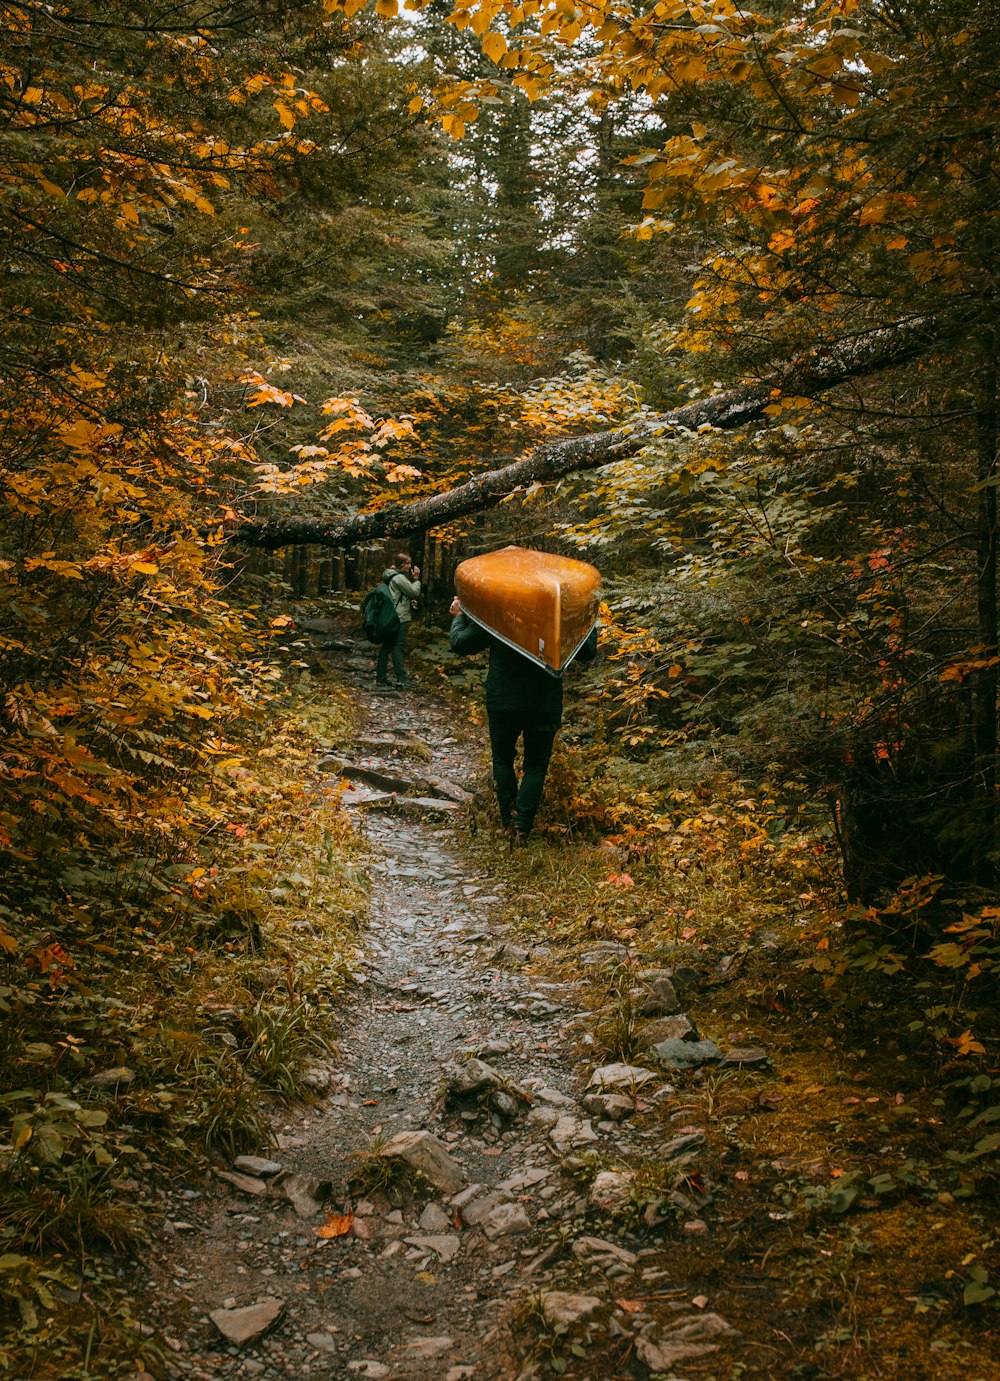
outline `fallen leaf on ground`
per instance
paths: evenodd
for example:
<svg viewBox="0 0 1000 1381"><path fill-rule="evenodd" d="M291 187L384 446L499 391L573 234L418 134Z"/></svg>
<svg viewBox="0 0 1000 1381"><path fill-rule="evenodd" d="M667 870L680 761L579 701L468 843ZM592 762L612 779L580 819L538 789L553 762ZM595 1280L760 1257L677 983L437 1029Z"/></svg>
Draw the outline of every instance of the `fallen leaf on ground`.
<svg viewBox="0 0 1000 1381"><path fill-rule="evenodd" d="M323 1224L315 1230L318 1237L322 1239L331 1239L345 1235L350 1232L354 1222L354 1215L353 1211L346 1214L339 1214L333 1213L329 1214Z"/></svg>

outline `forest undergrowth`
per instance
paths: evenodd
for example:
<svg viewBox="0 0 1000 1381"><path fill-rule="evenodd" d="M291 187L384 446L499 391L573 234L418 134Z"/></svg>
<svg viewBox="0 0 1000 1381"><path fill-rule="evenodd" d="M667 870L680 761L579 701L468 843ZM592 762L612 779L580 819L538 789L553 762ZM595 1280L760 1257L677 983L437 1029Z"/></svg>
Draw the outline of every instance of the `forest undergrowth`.
<svg viewBox="0 0 1000 1381"><path fill-rule="evenodd" d="M686 1238L675 1221L659 1229L675 1237L675 1277L692 1290L701 1282L717 1308L756 1342L775 1344L772 1374L832 1377L986 1377L995 1374L997 1347L998 1213L995 1169L998 1023L987 980L927 960L918 917L942 889L916 883L883 909L851 907L844 898L833 827L786 790L739 780L700 753L676 754L672 789L652 790L649 766L629 759L606 734L606 702L592 681L569 706L550 772L537 840L507 858L498 846L485 756L472 847L480 861L503 867L513 900L511 922L528 948L544 947L533 963L540 977L577 981L595 1020L583 1042L592 1063L617 1059L643 1065L635 977L642 969L669 968L686 977L684 1005L699 1034L724 1046L765 1046L771 1061L764 1069L704 1071L680 1077L681 1097L664 1116L666 1138L690 1124L706 1131L709 1150L697 1163L649 1160L637 1167L635 1219L678 1189L709 1205L715 1226L708 1236ZM437 663L473 723L482 715L478 689ZM616 970L587 961L596 944L624 946ZM625 1164L585 1155L578 1170L584 1179Z"/></svg>
<svg viewBox="0 0 1000 1381"><path fill-rule="evenodd" d="M310 1098L317 1065L328 1052L329 1015L354 965L356 940L366 910L366 884L359 842L336 797L321 793L310 772L318 750L349 743L356 715L345 690L307 675L293 645L267 718L231 729L229 748L240 762L198 786L228 812L225 826L205 832L184 856L161 859L141 885L121 897L113 888L117 860L107 859L107 908L53 910L6 960L2 989L0 1220L0 1371L39 1378L106 1375L128 1355L139 1369L157 1362L158 1348L131 1316L128 1262L161 1221L163 1188L190 1182L211 1165L270 1145L269 1116L280 1103Z"/></svg>

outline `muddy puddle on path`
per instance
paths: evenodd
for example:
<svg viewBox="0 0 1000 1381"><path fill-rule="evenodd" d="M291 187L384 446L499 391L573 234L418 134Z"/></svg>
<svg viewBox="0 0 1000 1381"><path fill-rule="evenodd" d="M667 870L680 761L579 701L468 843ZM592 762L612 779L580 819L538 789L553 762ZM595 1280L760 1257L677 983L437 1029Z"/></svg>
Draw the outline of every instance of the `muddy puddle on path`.
<svg viewBox="0 0 1000 1381"><path fill-rule="evenodd" d="M208 1183L177 1192L167 1209L166 1233L143 1264L148 1328L165 1339L168 1374L195 1377L435 1378L444 1381L506 1381L548 1373L525 1359L540 1329L581 1377L646 1376L650 1366L713 1353L730 1332L719 1316L695 1311L668 1275L664 1246L629 1232L629 1180L609 1171L587 1188L564 1161L598 1150L617 1166L649 1154L652 1131L618 1119L635 1108L635 1085L587 1095L586 1018L575 1006L573 982L535 984L524 970L528 954L503 935L504 893L496 878L470 875L459 853L454 812L442 797L415 796L412 813L362 812L372 859L372 911L359 981L339 1018L338 1054L330 1060L329 1084L316 1106L290 1111L275 1127L276 1145L265 1159L242 1159ZM406 745L417 738L434 756L419 771L456 783L465 757L433 702L396 704L393 737L378 729L355 758L367 773L416 775ZM648 1105L673 1095L662 1076L650 1072L642 1094ZM359 784L356 795L372 804L379 788ZM570 1339L584 1345L585 1362L568 1353ZM657 1353L664 1327L672 1349Z"/></svg>

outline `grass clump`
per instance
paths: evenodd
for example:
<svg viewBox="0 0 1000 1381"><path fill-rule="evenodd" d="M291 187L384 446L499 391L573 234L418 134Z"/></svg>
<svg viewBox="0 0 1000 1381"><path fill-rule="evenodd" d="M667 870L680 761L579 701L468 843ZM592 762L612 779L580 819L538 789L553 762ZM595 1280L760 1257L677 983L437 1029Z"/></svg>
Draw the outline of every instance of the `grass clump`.
<svg viewBox="0 0 1000 1381"><path fill-rule="evenodd" d="M637 992L637 977L634 968L628 965L616 965L612 973L605 1001L599 1010L599 1019L594 1031L594 1037L600 1049L612 1059L633 1064L637 1056L639 1032L643 1022L641 1011L641 999Z"/></svg>
<svg viewBox="0 0 1000 1381"><path fill-rule="evenodd" d="M383 1195L396 1204L402 1203L406 1198L420 1192L429 1183L424 1175L400 1157L386 1157L383 1153L388 1140L383 1137L375 1137L366 1149L351 1154L351 1165L350 1184L355 1193L368 1197Z"/></svg>

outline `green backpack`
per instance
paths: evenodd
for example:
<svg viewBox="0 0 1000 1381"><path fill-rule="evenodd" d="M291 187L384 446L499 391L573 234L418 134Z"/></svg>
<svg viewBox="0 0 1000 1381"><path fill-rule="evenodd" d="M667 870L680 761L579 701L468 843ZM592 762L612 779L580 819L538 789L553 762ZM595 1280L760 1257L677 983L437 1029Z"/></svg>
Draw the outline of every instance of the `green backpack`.
<svg viewBox="0 0 1000 1381"><path fill-rule="evenodd" d="M374 644L381 644L391 641L396 635L400 627L400 622L388 581L383 581L366 595L361 607L362 623L364 633L368 641Z"/></svg>

